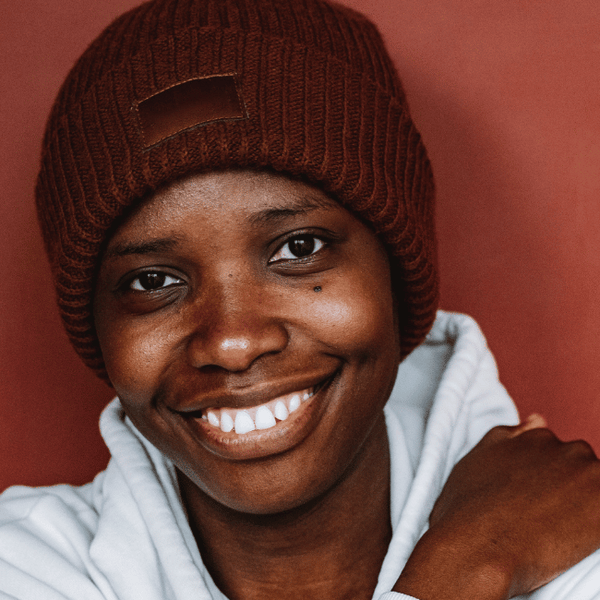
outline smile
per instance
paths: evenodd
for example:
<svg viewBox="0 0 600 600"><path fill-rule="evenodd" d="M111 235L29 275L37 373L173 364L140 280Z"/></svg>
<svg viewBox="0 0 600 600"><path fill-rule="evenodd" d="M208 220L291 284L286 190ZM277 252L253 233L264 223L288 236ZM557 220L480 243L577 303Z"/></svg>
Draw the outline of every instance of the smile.
<svg viewBox="0 0 600 600"><path fill-rule="evenodd" d="M278 397L260 405L243 409L227 408L210 408L203 412L202 420L206 421L212 426L219 429L225 433L234 432L239 435L248 433L255 430L265 430L276 426L278 422L285 421L289 416L300 408L302 404L309 401L320 386L316 386L303 390L294 392Z"/></svg>
<svg viewBox="0 0 600 600"><path fill-rule="evenodd" d="M304 378L303 382L298 381L296 391L285 391L281 388L274 393L269 393L266 388L262 394L254 392L243 397L227 400L225 395L199 409L179 413L194 437L209 451L229 460L241 460L261 458L281 454L296 446L316 429L330 403L332 385L339 374L337 370L320 377Z"/></svg>

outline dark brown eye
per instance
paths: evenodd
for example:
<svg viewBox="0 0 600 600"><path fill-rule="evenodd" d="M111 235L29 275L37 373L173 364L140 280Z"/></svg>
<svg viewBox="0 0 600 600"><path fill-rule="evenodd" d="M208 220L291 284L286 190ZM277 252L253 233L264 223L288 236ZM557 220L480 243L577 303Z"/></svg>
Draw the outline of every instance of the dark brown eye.
<svg viewBox="0 0 600 600"><path fill-rule="evenodd" d="M146 272L148 273L143 273L130 282L130 288L137 291L153 291L181 283L181 280L165 273L159 272Z"/></svg>
<svg viewBox="0 0 600 600"><path fill-rule="evenodd" d="M310 255L314 251L315 245L315 238L311 236L304 236L293 239L289 243L289 247L290 251L294 256L298 257L302 257Z"/></svg>
<svg viewBox="0 0 600 600"><path fill-rule="evenodd" d="M272 258L270 262L276 262L280 260L292 260L309 256L315 253L325 245L323 241L316 237L311 235L302 235L293 238L283 245Z"/></svg>

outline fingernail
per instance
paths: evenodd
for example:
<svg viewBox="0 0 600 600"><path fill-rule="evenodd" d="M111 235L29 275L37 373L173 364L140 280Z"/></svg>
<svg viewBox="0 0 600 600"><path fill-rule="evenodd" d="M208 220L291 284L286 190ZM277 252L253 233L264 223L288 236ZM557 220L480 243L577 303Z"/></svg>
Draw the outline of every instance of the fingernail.
<svg viewBox="0 0 600 600"><path fill-rule="evenodd" d="M528 425L532 425L534 424L539 427L546 427L547 425L546 419L541 415L537 413L532 413L526 418L525 423Z"/></svg>

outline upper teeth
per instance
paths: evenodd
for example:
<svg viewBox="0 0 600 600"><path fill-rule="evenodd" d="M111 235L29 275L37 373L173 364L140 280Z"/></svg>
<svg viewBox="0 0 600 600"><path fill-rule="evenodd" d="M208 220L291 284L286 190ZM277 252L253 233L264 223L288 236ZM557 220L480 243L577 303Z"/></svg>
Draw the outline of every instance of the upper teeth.
<svg viewBox="0 0 600 600"><path fill-rule="evenodd" d="M275 417L269 408L263 405L258 408L255 419L255 424L257 429L267 429L274 426L276 423Z"/></svg>
<svg viewBox="0 0 600 600"><path fill-rule="evenodd" d="M290 414L299 408L301 404L311 398L314 393L314 387L306 390L279 397L259 406L243 409L224 408L220 409L209 409L203 413L202 418L213 426L219 428L226 433L233 431L237 434L244 434L256 429L260 430L272 428L280 421L286 420Z"/></svg>
<svg viewBox="0 0 600 600"><path fill-rule="evenodd" d="M238 411L235 418L235 433L241 434L249 432L255 429L255 425L253 420L251 416L245 411Z"/></svg>

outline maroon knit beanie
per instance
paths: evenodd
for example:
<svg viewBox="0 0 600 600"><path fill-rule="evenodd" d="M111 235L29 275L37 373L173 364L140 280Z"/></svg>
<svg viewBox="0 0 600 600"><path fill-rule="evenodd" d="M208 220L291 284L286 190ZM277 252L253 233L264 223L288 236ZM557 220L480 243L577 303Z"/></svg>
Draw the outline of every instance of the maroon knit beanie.
<svg viewBox="0 0 600 600"><path fill-rule="evenodd" d="M125 14L106 29L77 62L60 91L47 125L36 192L38 213L54 277L61 316L76 351L101 377L107 378L92 315L93 284L102 247L114 224L132 205L166 183L191 173L237 167L268 168L309 180L334 197L374 229L388 249L398 309L403 357L421 342L434 321L438 293L433 216L433 182L426 151L411 120L401 84L375 27L363 16L347 8L319 0L153 0Z"/></svg>

